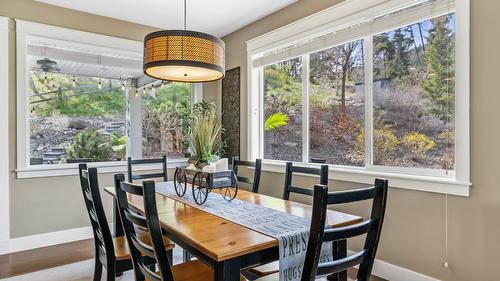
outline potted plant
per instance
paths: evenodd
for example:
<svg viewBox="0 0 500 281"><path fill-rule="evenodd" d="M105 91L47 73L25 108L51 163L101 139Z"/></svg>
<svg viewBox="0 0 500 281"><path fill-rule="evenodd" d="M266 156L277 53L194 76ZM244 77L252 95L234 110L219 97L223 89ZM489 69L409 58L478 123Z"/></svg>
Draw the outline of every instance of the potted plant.
<svg viewBox="0 0 500 281"><path fill-rule="evenodd" d="M220 141L220 134L222 130L221 123L216 113L215 106L211 105L211 106L203 108L203 110L194 110L192 114L190 125L189 139L191 154L191 162L200 169L214 161L219 159L217 152L219 151Z"/></svg>

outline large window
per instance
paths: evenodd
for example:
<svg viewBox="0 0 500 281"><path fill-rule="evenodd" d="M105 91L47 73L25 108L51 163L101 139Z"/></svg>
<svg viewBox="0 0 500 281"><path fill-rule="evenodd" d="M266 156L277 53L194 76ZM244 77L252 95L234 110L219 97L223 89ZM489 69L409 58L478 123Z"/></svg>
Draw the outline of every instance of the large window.
<svg viewBox="0 0 500 281"><path fill-rule="evenodd" d="M123 171L125 157L140 158L155 158L166 155L172 165L184 162L187 155L186 129L190 116L192 103L201 100L201 88L199 84L170 83L153 80L144 75L142 68L142 43L128 40L22 21L17 21L16 29L17 37L17 175L21 177L32 177L75 174L77 163L92 162L94 166L106 167L106 171ZM197 94L191 94L193 88Z"/></svg>
<svg viewBox="0 0 500 281"><path fill-rule="evenodd" d="M62 74L51 72L55 69L47 69L47 65L52 65L57 70L57 62L48 58L33 57L30 74L30 98L29 102L30 110L30 145L29 156L31 165L89 162L124 160L126 153L125 118L125 93L121 88L121 82L116 80Z"/></svg>
<svg viewBox="0 0 500 281"><path fill-rule="evenodd" d="M466 0L460 0L458 7L453 0L429 0L406 4L396 1L369 3L356 14L345 7L360 8L353 4L342 5L342 9L335 7L313 17L248 42L250 65L250 112L261 112L249 116L249 155L275 161L283 160L307 163L325 163L333 165L339 179L350 180L355 173L365 173L367 181L377 174L415 180L415 176L421 176L428 181L439 181L433 177L450 179L459 185L468 186L468 86L467 31L468 21ZM282 45L288 38L294 38L292 43ZM311 35L311 29L319 33L315 36ZM395 183L405 185L400 180Z"/></svg>

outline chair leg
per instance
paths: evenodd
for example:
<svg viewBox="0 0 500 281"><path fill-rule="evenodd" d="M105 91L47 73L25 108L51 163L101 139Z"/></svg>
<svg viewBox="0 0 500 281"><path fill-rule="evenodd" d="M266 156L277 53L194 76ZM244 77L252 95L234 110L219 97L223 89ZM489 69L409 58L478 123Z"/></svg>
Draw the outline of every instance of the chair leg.
<svg viewBox="0 0 500 281"><path fill-rule="evenodd" d="M115 261L109 260L107 261L106 272L106 280L109 281L115 281L115 277L120 275L117 274L124 274L120 272L121 273L116 272L116 266Z"/></svg>
<svg viewBox="0 0 500 281"><path fill-rule="evenodd" d="M101 279L103 265L100 262L96 256L95 260L95 264L94 271L93 281L100 281Z"/></svg>
<svg viewBox="0 0 500 281"><path fill-rule="evenodd" d="M109 281L115 281L115 276L118 274L116 273L115 272L115 271L109 268L107 270L106 276L106 280ZM124 273L120 273L121 275Z"/></svg>
<svg viewBox="0 0 500 281"><path fill-rule="evenodd" d="M183 249L183 262L185 263L191 261L191 255L187 250Z"/></svg>
<svg viewBox="0 0 500 281"><path fill-rule="evenodd" d="M170 250L166 252L168 260L169 261L171 266L173 266L173 250Z"/></svg>

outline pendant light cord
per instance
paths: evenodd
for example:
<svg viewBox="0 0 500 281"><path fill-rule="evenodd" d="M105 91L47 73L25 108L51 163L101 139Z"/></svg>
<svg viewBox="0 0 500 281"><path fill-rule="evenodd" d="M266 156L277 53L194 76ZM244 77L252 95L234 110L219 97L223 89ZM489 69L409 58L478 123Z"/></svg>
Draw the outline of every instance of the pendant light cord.
<svg viewBox="0 0 500 281"><path fill-rule="evenodd" d="M186 21L187 23L186 19L187 15L186 2L188 0L184 0L184 30L188 29L185 27L187 26Z"/></svg>

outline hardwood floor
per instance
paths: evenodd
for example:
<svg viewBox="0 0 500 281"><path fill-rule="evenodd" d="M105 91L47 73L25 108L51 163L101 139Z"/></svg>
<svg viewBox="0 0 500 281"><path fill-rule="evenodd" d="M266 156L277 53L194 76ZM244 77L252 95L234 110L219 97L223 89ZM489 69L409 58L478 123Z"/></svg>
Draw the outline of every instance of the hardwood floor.
<svg viewBox="0 0 500 281"><path fill-rule="evenodd" d="M26 251L4 255L0 255L0 279L28 273L86 260L93 259L94 253L94 245L92 239L79 241ZM356 270L350 270L348 273L349 278L355 279ZM387 280L374 276L371 279L371 281L385 281Z"/></svg>
<svg viewBox="0 0 500 281"><path fill-rule="evenodd" d="M63 244L26 251L4 255L0 255L0 279L37 271L85 260L92 259L94 255L94 244L93 239L79 241Z"/></svg>

